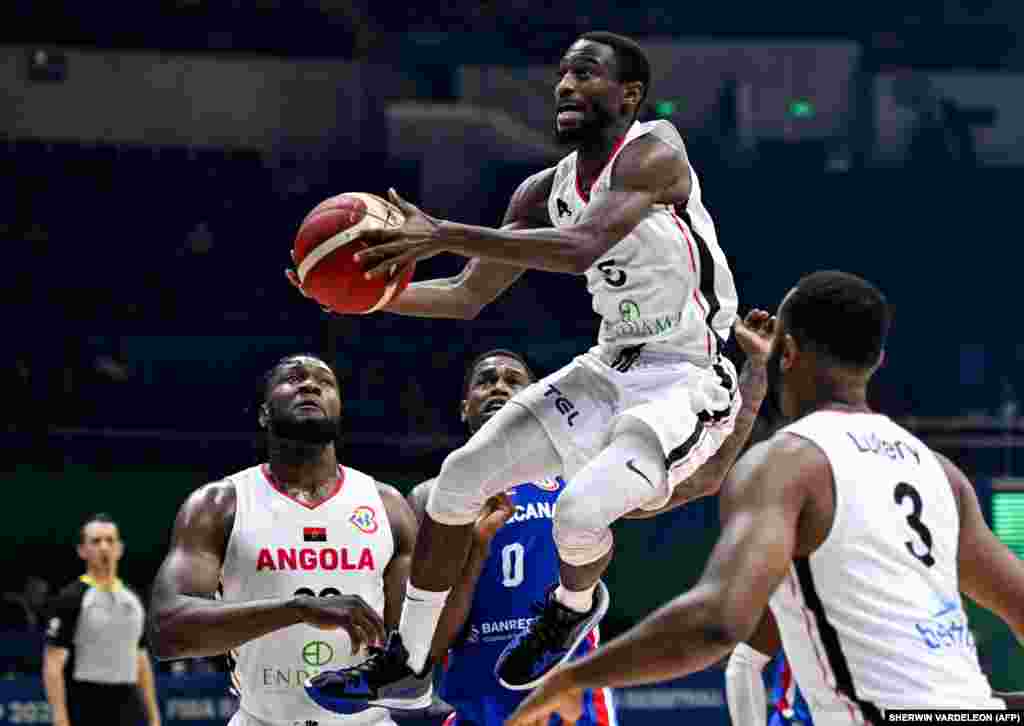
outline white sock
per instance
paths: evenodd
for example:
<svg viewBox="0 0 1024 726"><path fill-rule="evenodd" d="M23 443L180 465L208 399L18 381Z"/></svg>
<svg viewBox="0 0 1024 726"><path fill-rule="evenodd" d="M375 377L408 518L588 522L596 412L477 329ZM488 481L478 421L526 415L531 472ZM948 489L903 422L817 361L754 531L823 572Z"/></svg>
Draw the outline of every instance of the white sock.
<svg viewBox="0 0 1024 726"><path fill-rule="evenodd" d="M399 629L403 644L409 653L408 665L416 673L422 671L429 655L433 636L450 590L440 592L423 590L414 587L410 582L407 587L400 620Z"/></svg>
<svg viewBox="0 0 1024 726"><path fill-rule="evenodd" d="M587 613L593 608L593 596L597 586L597 583L584 590L578 591L568 590L565 586L560 583L555 592L555 599L560 603L569 609L579 613Z"/></svg>

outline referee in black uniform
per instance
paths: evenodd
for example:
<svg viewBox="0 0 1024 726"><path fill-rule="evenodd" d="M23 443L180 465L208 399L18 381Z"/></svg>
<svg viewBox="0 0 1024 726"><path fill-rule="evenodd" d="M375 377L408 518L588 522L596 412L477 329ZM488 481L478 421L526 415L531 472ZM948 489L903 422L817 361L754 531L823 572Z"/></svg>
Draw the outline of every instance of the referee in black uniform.
<svg viewBox="0 0 1024 726"><path fill-rule="evenodd" d="M63 589L51 605L47 625L47 643L44 655L43 675L46 694L51 707L54 726L139 726L145 718L149 726L161 726L151 663L142 642L145 615L141 600L117 578L117 569L123 550L117 526L108 515L98 514L87 519L81 530L78 552L86 564L86 574Z"/></svg>

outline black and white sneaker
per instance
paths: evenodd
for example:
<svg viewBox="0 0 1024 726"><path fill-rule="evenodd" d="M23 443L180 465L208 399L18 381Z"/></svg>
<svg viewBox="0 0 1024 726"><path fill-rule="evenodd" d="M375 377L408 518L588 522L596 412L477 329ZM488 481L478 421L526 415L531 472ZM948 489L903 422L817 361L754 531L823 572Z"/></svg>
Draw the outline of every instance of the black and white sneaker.
<svg viewBox="0 0 1024 726"><path fill-rule="evenodd" d="M433 693L432 680L432 663L428 660L423 672L419 674L412 671L407 662L408 653L397 632L391 632L384 648L370 647L370 658L354 667L324 672L307 680L304 685L305 691L313 701L327 710L341 714L356 714L373 707L381 707L396 711L422 711L431 706Z"/></svg>
<svg viewBox="0 0 1024 726"><path fill-rule="evenodd" d="M495 668L495 673L502 686L512 690L526 690L535 688L556 668L567 660L593 628L597 625L607 612L609 604L609 595L603 582L598 582L591 610L587 613L579 613L568 608L557 601L554 596L556 586L552 586L548 591L545 602L533 604L532 608L538 615L528 629L514 638L500 655Z"/></svg>

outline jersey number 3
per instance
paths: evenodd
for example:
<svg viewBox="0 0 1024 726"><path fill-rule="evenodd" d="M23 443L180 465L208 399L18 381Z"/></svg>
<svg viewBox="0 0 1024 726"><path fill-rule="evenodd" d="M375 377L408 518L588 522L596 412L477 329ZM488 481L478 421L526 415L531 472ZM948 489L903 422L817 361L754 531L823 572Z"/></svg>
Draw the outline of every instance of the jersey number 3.
<svg viewBox="0 0 1024 726"><path fill-rule="evenodd" d="M932 534L926 525L922 522L921 517L923 505L921 497L916 488L909 483L899 482L894 489L894 500L897 505L902 505L903 501L909 498L913 508L911 513L905 517L909 526L919 537L924 546L923 554L918 552L917 543L907 540L905 545L909 553L927 567L931 567L935 564L935 560L931 553L933 542Z"/></svg>

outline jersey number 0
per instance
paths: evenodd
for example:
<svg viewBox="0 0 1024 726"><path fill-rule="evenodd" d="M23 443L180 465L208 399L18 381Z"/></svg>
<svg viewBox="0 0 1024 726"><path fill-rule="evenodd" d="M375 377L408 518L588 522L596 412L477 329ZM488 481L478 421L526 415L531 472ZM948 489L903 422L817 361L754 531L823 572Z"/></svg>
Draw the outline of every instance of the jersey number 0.
<svg viewBox="0 0 1024 726"><path fill-rule="evenodd" d="M501 551L502 569L503 577L502 584L508 588L516 587L524 581L525 573L525 550L523 544L518 542L514 542L503 547Z"/></svg>

